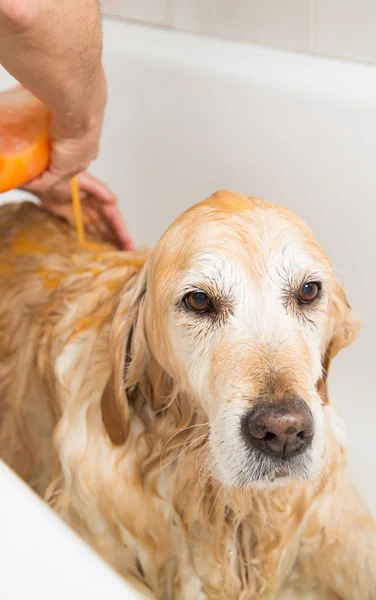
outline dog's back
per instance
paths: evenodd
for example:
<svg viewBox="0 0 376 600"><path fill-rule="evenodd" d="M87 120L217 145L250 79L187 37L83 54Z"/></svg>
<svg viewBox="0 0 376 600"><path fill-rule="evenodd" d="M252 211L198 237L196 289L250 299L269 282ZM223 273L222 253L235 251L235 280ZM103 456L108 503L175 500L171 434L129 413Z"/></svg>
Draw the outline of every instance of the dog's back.
<svg viewBox="0 0 376 600"><path fill-rule="evenodd" d="M51 434L59 415L59 406L51 404L55 375L50 355L70 337L79 331L96 327L110 315L119 292L138 272L144 261L143 253L120 253L111 246L90 240L84 247L79 246L75 232L67 223L55 218L34 204L27 202L19 204L9 204L0 208L0 456L39 492L43 494L56 466Z"/></svg>

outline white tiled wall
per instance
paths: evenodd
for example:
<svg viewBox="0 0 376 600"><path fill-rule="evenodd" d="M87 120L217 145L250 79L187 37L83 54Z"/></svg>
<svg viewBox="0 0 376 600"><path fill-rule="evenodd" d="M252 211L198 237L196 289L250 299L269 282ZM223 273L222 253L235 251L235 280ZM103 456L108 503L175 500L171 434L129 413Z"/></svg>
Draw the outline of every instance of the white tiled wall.
<svg viewBox="0 0 376 600"><path fill-rule="evenodd" d="M170 0L102 0L101 5L103 14L153 23L160 25L171 25L171 4Z"/></svg>
<svg viewBox="0 0 376 600"><path fill-rule="evenodd" d="M316 8L314 17L315 45L315 50L320 54L350 59L376 63L376 0L315 0Z"/></svg>
<svg viewBox="0 0 376 600"><path fill-rule="evenodd" d="M103 14L138 20L199 33L255 43L270 45L297 51L310 52L331 57L376 63L376 0L101 0Z"/></svg>
<svg viewBox="0 0 376 600"><path fill-rule="evenodd" d="M306 51L309 37L309 0L304 0L173 0L172 7L172 24L176 27L202 33L220 36L243 41L279 46L290 49Z"/></svg>

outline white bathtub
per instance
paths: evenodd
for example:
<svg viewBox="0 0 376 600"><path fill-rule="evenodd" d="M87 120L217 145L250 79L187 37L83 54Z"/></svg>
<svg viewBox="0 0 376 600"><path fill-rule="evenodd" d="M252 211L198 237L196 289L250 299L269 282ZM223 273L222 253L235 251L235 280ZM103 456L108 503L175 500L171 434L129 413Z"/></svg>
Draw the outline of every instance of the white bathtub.
<svg viewBox="0 0 376 600"><path fill-rule="evenodd" d="M331 395L348 424L350 441L350 468L352 477L376 516L376 446L374 430L376 423L373 354L376 324L373 307L376 299L375 265L376 203L376 67L337 62L280 51L191 36L179 33L108 21L105 26L105 65L109 80L110 94L101 155L92 170L110 184L118 194L123 212L139 244L152 244L179 212L219 188L227 188L264 197L287 206L305 219L322 243L345 282L350 301L363 318L363 330L354 346L340 354L334 363L330 377ZM31 500L17 503L18 488L7 486L8 477L3 480L0 496L0 532L8 493L14 495L14 506L34 517ZM40 548L48 532L49 520L43 511L38 515ZM56 540L56 545L69 556L72 539L67 537ZM11 600L23 597L21 592L9 590L3 596L0 578L0 596ZM11 78L0 72L0 87L8 86ZM7 540L0 536L0 554L6 551ZM90 577L95 592L95 572ZM65 569L64 578L75 577ZM47 599L48 595L38 594L40 600ZM39 558L32 552L29 561ZM17 581L18 591L24 583Z"/></svg>

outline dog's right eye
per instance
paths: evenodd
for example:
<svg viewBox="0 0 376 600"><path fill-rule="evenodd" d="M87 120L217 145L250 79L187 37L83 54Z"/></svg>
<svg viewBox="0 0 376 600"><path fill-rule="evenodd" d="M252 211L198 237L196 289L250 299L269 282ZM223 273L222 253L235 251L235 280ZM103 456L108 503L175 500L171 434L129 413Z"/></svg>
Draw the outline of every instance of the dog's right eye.
<svg viewBox="0 0 376 600"><path fill-rule="evenodd" d="M199 313L205 313L209 312L212 308L212 303L209 297L205 293L201 292L189 292L184 298L184 302L189 309L194 312Z"/></svg>
<svg viewBox="0 0 376 600"><path fill-rule="evenodd" d="M305 282L301 287L298 292L297 299L300 304L310 304L316 300L319 297L321 289L321 282Z"/></svg>

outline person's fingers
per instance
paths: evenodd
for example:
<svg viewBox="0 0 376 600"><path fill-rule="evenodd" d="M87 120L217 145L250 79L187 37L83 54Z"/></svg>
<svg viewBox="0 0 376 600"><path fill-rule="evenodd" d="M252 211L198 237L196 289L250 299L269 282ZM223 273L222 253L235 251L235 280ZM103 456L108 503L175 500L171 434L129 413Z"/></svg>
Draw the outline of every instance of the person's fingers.
<svg viewBox="0 0 376 600"><path fill-rule="evenodd" d="M108 212L102 210L98 211L96 206L91 205L91 200L90 196L89 199L82 203L82 215L85 228L88 232L97 236L104 241L112 243L121 250L134 250L134 245L133 240L124 224L119 212L113 206L105 205L102 208L112 208ZM50 199L47 194L47 199L42 199L42 205L55 216L66 219L74 228L76 223L73 207L71 203L64 203Z"/></svg>
<svg viewBox="0 0 376 600"><path fill-rule="evenodd" d="M125 240L122 239L113 223L113 220L109 220L104 216L98 219L96 215L95 222L92 222L91 227L86 229L97 236L100 239L104 241L112 244L121 250L130 249L132 243L128 235Z"/></svg>
<svg viewBox="0 0 376 600"><path fill-rule="evenodd" d="M116 245L120 248L124 250L133 250L135 246L132 238L125 224L118 208L117 203L113 205L103 205L102 210L105 219L109 224L113 230L117 243Z"/></svg>
<svg viewBox="0 0 376 600"><path fill-rule="evenodd" d="M72 224L74 221L74 217L72 208L69 205L52 202L47 200L42 202L42 206L52 214L57 217L63 218Z"/></svg>
<svg viewBox="0 0 376 600"><path fill-rule="evenodd" d="M23 186L22 190L23 189L39 197L41 195L53 190L57 185L62 184L60 178L46 170L43 174L32 180Z"/></svg>
<svg viewBox="0 0 376 600"><path fill-rule="evenodd" d="M120 216L118 217L115 216L112 221L112 225L117 239L117 246L121 249L126 251L130 251L135 249L135 245L133 239L130 234L128 230L125 226Z"/></svg>
<svg viewBox="0 0 376 600"><path fill-rule="evenodd" d="M134 244L131 236L125 224L119 211L115 194L103 182L85 172L78 175L80 196L84 223L86 227L90 224L90 232L94 231L100 238L112 243L122 250L134 250ZM48 173L46 172L23 188L39 197L43 206L56 216L64 218L74 225L75 223L71 192L71 180L58 181L51 187L52 179L48 177Z"/></svg>
<svg viewBox="0 0 376 600"><path fill-rule="evenodd" d="M98 209L114 233L112 242L116 244L120 248L124 250L130 250L134 249L134 244L131 236L123 220L117 205L117 199L114 193L105 184L88 173L81 173L78 178L79 186L87 192L92 194L93 198L93 202L98 203Z"/></svg>
<svg viewBox="0 0 376 600"><path fill-rule="evenodd" d="M87 172L83 172L78 175L78 182L80 190L82 190L90 194L94 197L103 202L113 203L115 204L117 200L116 195L109 189L107 185Z"/></svg>

